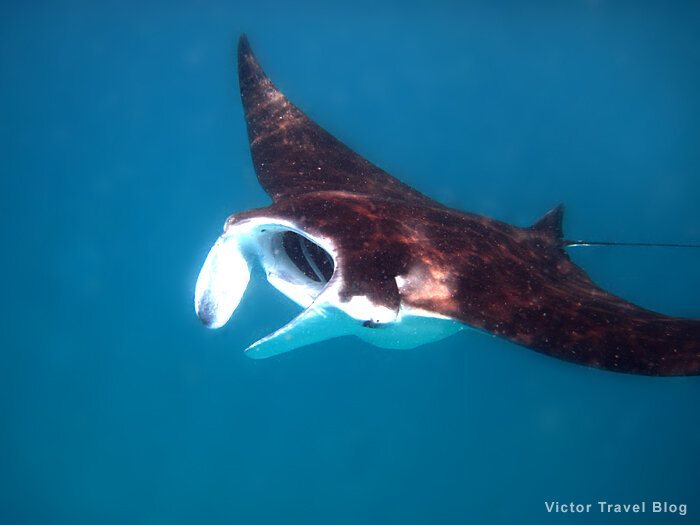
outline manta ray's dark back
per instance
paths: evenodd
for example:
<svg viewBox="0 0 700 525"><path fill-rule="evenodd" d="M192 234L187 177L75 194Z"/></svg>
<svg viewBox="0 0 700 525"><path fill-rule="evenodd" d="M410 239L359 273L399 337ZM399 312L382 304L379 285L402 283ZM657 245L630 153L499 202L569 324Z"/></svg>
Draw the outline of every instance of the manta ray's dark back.
<svg viewBox="0 0 700 525"><path fill-rule="evenodd" d="M270 80L259 65L251 49L246 36L242 34L238 47L238 66L240 89L248 132L252 157L256 173L263 189L276 201L285 196L325 191L340 191L414 201L421 204L439 207L443 206L401 182L357 154L314 122L287 99Z"/></svg>
<svg viewBox="0 0 700 525"><path fill-rule="evenodd" d="M395 312L399 323L403 312L419 312L431 319L447 319L487 332L557 358L597 368L646 375L700 375L700 321L667 316L641 308L600 288L567 256L562 241L562 208L556 208L531 228L522 228L443 206L384 172L333 137L287 100L260 68L244 35L237 48L240 86L254 167L260 183L275 202L268 208L237 213L229 219L229 226L241 220L263 217L279 224L293 224L296 231L332 241L339 278L338 297L343 304L360 297L369 306ZM360 312L358 322L368 330L383 329L369 318L363 325Z"/></svg>

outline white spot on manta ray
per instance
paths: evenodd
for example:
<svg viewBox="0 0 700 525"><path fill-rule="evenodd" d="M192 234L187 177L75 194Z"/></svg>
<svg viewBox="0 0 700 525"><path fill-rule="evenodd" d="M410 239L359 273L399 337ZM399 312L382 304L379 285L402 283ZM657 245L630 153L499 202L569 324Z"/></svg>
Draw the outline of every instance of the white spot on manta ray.
<svg viewBox="0 0 700 525"><path fill-rule="evenodd" d="M438 268L428 267L422 265L414 264L405 275L399 275L394 278L401 296L414 303L420 300L429 300L433 301L448 300L453 296L452 292L446 283L450 275Z"/></svg>

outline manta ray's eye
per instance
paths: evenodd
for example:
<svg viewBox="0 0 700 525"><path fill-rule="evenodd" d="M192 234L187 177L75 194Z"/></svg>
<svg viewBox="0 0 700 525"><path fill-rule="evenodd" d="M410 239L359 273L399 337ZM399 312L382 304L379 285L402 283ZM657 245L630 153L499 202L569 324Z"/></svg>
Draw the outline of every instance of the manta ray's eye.
<svg viewBox="0 0 700 525"><path fill-rule="evenodd" d="M286 231L283 235L282 242L285 252L289 258L294 264L305 276L314 281L325 283L329 281L333 273L334 265L331 257L325 250L313 242L303 236L291 231Z"/></svg>

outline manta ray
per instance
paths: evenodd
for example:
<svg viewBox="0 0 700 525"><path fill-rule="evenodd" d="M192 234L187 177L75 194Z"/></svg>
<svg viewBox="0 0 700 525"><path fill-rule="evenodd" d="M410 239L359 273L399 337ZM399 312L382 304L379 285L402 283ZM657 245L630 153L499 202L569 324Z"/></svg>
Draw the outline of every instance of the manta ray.
<svg viewBox="0 0 700 525"><path fill-rule="evenodd" d="M195 286L195 309L200 320L209 328L223 327L238 306L250 279L251 268L258 264L274 287L304 309L287 324L244 350L252 358L264 358L339 336L354 335L374 345L389 348L410 348L447 337L465 328L476 329L565 361L612 371L659 376L700 375L700 321L667 316L639 307L598 287L564 250L575 242L564 240L562 232L563 206L556 207L530 227L520 227L445 206L396 179L350 149L304 114L275 87L258 63L244 34L237 45L239 82L253 164L259 183L273 201L268 207L235 213L226 220L223 232L209 252Z"/></svg>

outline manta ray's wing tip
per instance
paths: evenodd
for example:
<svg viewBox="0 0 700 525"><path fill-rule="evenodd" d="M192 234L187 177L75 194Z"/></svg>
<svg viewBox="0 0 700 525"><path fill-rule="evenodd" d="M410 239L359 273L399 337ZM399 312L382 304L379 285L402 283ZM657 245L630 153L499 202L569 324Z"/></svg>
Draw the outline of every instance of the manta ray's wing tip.
<svg viewBox="0 0 700 525"><path fill-rule="evenodd" d="M238 54L239 58L247 56L253 54L246 34L242 33L239 38L238 43Z"/></svg>
<svg viewBox="0 0 700 525"><path fill-rule="evenodd" d="M245 33L242 33L239 38L237 53L237 57L239 80L243 83L250 83L252 87L259 82L263 81L267 78L260 66L253 52Z"/></svg>
<svg viewBox="0 0 700 525"><path fill-rule="evenodd" d="M251 48L247 37L245 33L242 33L239 38L238 44L237 57L239 76L241 79L249 77L254 78L261 73L260 66L259 66Z"/></svg>
<svg viewBox="0 0 700 525"><path fill-rule="evenodd" d="M244 355L249 358L258 360L266 358L270 356L256 351L255 348L256 344L254 344L247 347L244 351Z"/></svg>

